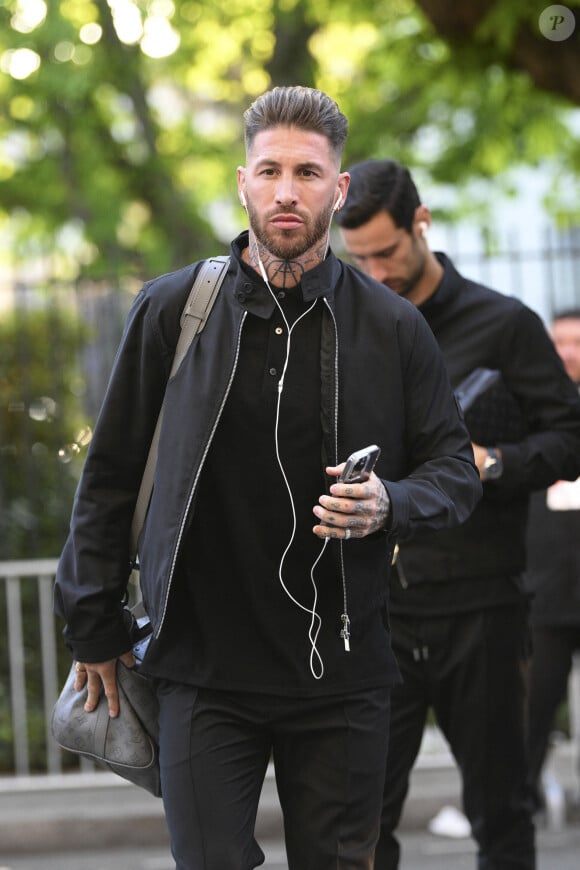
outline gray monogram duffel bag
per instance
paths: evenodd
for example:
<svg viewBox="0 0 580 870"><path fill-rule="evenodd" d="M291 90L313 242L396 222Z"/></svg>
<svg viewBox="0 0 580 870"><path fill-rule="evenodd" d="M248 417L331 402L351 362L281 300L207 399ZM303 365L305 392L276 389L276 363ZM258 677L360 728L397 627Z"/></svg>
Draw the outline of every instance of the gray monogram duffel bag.
<svg viewBox="0 0 580 870"><path fill-rule="evenodd" d="M117 681L120 709L118 717L109 718L107 698L102 694L97 707L93 712L87 713L84 709L87 693L86 687L78 692L74 690L75 666L74 661L53 712L51 726L53 735L58 744L65 749L90 759L157 796L161 795L158 749L158 704L156 695L151 681L138 671L138 666L130 669L117 660Z"/></svg>

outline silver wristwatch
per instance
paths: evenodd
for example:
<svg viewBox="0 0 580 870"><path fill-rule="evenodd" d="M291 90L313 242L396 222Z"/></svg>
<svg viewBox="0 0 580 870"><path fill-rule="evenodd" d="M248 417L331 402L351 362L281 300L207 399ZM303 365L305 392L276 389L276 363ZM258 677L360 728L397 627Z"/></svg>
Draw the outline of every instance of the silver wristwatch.
<svg viewBox="0 0 580 870"><path fill-rule="evenodd" d="M482 477L483 481L491 481L499 479L503 472L503 460L498 450L494 448L487 448L487 455L483 464Z"/></svg>

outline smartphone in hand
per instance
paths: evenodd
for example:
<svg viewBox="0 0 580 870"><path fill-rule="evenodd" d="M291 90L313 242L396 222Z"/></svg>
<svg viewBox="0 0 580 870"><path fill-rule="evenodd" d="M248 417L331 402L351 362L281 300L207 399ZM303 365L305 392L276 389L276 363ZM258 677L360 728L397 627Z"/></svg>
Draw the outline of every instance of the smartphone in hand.
<svg viewBox="0 0 580 870"><path fill-rule="evenodd" d="M351 454L347 460L344 468L338 480L339 482L348 483L357 483L367 481L380 454L380 448L376 445L371 445Z"/></svg>

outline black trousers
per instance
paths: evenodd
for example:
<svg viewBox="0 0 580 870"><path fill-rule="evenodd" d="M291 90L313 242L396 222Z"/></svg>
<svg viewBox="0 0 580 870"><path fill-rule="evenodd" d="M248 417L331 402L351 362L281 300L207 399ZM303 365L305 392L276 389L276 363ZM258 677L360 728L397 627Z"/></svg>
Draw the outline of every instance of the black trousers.
<svg viewBox="0 0 580 870"><path fill-rule="evenodd" d="M371 870L379 826L388 733L390 689L379 689L347 696L306 699L297 699L206 690L164 681L159 684L160 714L160 754L163 800L177 870L250 870L264 862L264 855L253 837L258 803L268 762L272 756L283 817L289 870Z"/></svg>
<svg viewBox="0 0 580 870"><path fill-rule="evenodd" d="M574 652L580 650L580 625L560 625L556 626L536 626L532 628L532 639L533 651L530 672L529 699L529 781L538 808L542 803L540 779L549 746L549 740L558 706L565 700L567 694L568 680L572 667L572 659Z"/></svg>
<svg viewBox="0 0 580 870"><path fill-rule="evenodd" d="M376 852L375 870L395 870L399 867L400 847L395 835L408 789L410 774L419 750L429 708L433 708L438 723L451 748L462 777L464 811L470 822L478 848L477 867L481 870L533 870L536 864L531 802L526 786L525 714L526 700L526 673L529 645L526 608L517 605L473 613L420 620L391 616L393 647L405 682L393 688L390 734L380 836Z"/></svg>

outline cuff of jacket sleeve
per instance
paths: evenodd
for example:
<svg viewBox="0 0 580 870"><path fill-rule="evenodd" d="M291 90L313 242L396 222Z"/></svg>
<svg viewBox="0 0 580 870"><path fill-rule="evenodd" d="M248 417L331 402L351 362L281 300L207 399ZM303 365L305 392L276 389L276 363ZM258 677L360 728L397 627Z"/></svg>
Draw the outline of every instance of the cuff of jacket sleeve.
<svg viewBox="0 0 580 870"><path fill-rule="evenodd" d="M400 483L381 479L385 488L390 501L389 515L385 529L389 534L394 534L397 538L404 537L408 529L409 519L409 507L408 494L404 485Z"/></svg>
<svg viewBox="0 0 580 870"><path fill-rule="evenodd" d="M73 639L65 633L67 645L72 651L74 659L81 662L94 663L108 661L118 657L132 648L131 640L124 626L122 629L103 637L86 640Z"/></svg>
<svg viewBox="0 0 580 870"><path fill-rule="evenodd" d="M515 488L522 483L522 477L521 470L522 464L521 455L522 451L519 443L504 443L496 445L501 454L503 466L503 471L501 476L498 480L494 482L497 487Z"/></svg>

